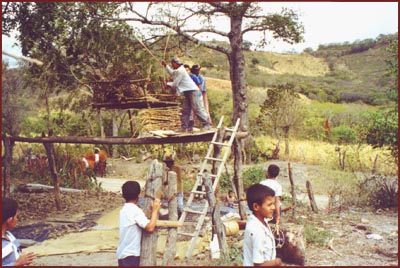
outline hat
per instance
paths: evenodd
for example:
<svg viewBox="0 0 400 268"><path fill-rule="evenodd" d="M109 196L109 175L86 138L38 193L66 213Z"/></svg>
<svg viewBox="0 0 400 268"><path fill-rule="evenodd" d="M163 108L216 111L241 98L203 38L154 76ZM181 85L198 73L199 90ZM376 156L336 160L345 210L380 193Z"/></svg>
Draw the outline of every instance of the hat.
<svg viewBox="0 0 400 268"><path fill-rule="evenodd" d="M196 71L201 69L201 66L196 64L197 65L193 65L191 69L191 71Z"/></svg>
<svg viewBox="0 0 400 268"><path fill-rule="evenodd" d="M175 56L171 58L171 62L174 62L180 65L182 65L183 64L178 57Z"/></svg>

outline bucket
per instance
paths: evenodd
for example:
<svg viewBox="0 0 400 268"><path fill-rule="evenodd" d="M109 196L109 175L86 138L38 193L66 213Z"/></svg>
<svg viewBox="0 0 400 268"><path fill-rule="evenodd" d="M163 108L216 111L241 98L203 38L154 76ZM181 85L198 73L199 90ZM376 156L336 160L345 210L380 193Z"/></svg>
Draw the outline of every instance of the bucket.
<svg viewBox="0 0 400 268"><path fill-rule="evenodd" d="M227 222L223 222L224 227L225 231L225 235L228 236L233 236L237 234L239 230L239 223L238 225L237 221L225 221Z"/></svg>

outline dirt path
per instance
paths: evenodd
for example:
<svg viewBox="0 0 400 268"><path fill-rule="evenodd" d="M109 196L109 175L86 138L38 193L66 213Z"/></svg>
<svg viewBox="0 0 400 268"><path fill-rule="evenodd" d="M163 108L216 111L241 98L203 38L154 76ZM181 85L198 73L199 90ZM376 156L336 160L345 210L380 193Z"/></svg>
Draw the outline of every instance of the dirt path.
<svg viewBox="0 0 400 268"><path fill-rule="evenodd" d="M306 244L306 266L386 266L398 264L398 211L390 211L367 212L352 208L341 212L337 211L329 214L323 210L319 214L310 213L308 200L305 194L305 180L313 180L318 174L315 168L298 163L292 163L294 177L298 186L298 196L305 204L304 208L299 208L297 215L303 221L305 226L309 224L329 232L329 239L332 243L334 250L328 248L328 240L321 245ZM98 219L103 215L116 210L124 203L120 193L120 185L129 178L143 182L149 163L142 163L138 164L131 161L114 160L107 178L98 178L106 191L99 193L62 194L62 199L65 209L61 212L54 211L51 194L47 193L39 194L31 194L15 193L14 196L19 200L23 212L20 217L19 226L33 226L46 223L58 228L45 239L54 243L69 234L76 237L77 241L85 241L94 230ZM76 253L38 257L34 266L116 266L117 262L115 252L117 244L116 229L113 227L108 230L114 232L111 238L103 237L103 239L90 243L94 245L102 244L103 249L93 248L85 253ZM176 260L175 265L192 266L208 266L212 263L208 249L188 260ZM287 166L287 162L275 162L281 167L282 175L279 179L284 189L288 194L290 185L285 170ZM319 208L324 209L327 203L327 197L317 194L316 196ZM230 242L239 244L243 234L239 232L238 236ZM94 240L101 236L93 234ZM38 207L44 209L38 212ZM29 238L19 236L17 238ZM28 234L33 232L29 229Z"/></svg>

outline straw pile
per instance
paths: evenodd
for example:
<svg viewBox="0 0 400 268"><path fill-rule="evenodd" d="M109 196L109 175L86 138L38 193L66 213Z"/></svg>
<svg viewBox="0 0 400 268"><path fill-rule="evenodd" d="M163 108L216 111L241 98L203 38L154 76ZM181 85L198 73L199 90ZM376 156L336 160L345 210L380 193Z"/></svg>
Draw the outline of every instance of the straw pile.
<svg viewBox="0 0 400 268"><path fill-rule="evenodd" d="M181 110L180 106L173 106L171 107L157 108L145 109L141 110L138 115L140 119L141 131L139 132L143 133L155 130L175 130L180 128L181 122L180 115L181 117Z"/></svg>

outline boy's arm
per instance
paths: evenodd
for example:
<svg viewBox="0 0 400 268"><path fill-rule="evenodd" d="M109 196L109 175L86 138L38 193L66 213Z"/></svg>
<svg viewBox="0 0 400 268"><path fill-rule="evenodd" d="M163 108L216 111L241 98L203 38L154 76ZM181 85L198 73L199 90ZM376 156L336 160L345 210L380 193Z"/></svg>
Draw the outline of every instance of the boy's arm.
<svg viewBox="0 0 400 268"><path fill-rule="evenodd" d="M158 212L160 208L160 200L158 199L154 199L156 200L152 201L152 212L150 222L146 225L144 229L148 232L152 233L155 229L158 216Z"/></svg>
<svg viewBox="0 0 400 268"><path fill-rule="evenodd" d="M282 264L282 262L280 258L276 258L276 259L270 261L266 261L262 263L254 263L254 266L281 266Z"/></svg>

